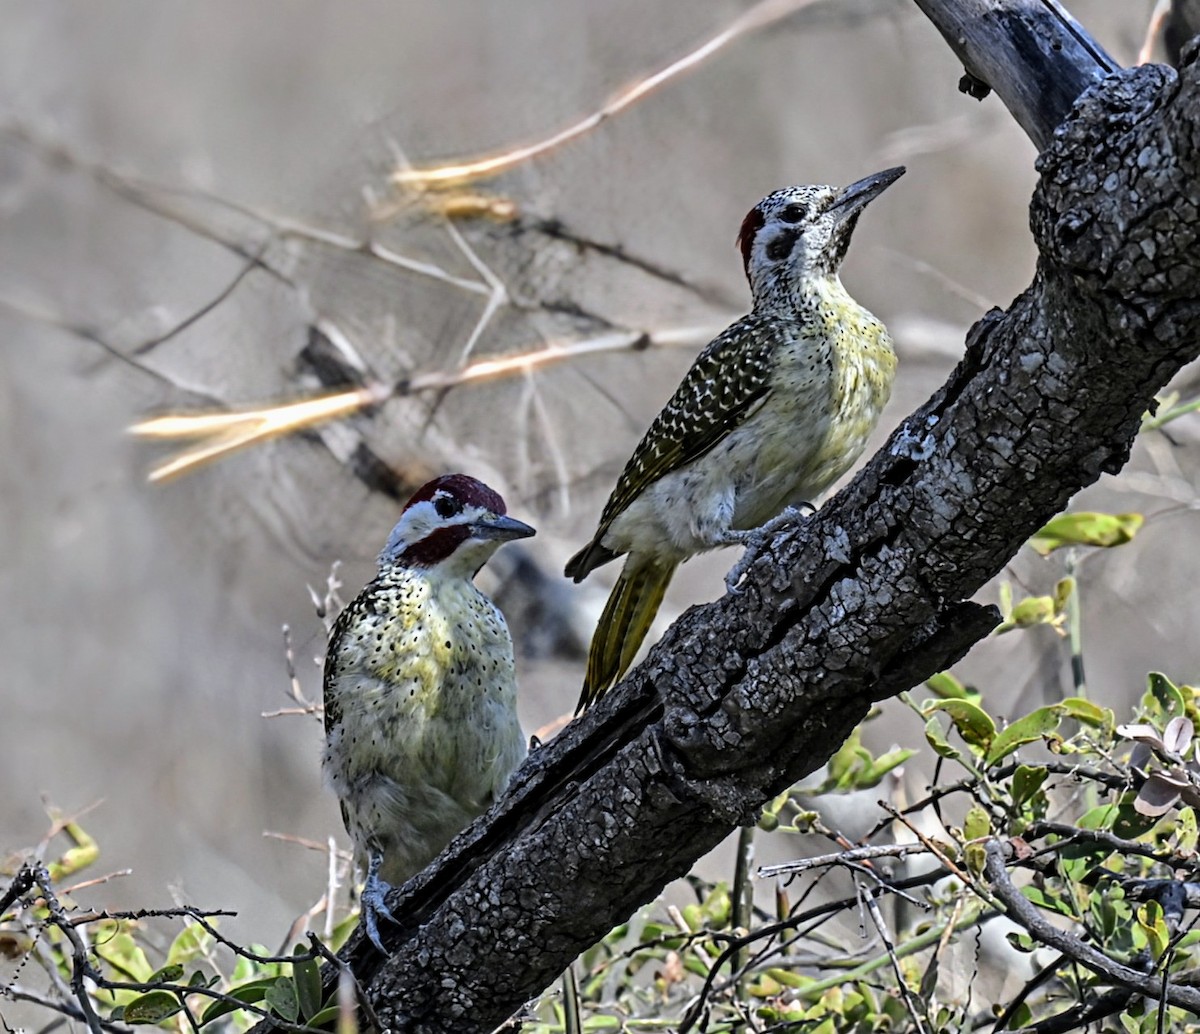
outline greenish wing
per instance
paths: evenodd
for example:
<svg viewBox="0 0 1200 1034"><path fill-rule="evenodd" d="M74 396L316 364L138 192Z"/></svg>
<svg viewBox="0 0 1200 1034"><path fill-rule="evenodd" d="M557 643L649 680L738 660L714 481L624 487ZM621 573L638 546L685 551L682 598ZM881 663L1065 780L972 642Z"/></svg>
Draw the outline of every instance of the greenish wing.
<svg viewBox="0 0 1200 1034"><path fill-rule="evenodd" d="M771 354L786 330L778 317L769 318L750 315L732 325L708 345L693 364L666 405L652 423L626 465L604 509L594 541L600 542L613 521L652 483L711 451L766 394L772 367Z"/></svg>

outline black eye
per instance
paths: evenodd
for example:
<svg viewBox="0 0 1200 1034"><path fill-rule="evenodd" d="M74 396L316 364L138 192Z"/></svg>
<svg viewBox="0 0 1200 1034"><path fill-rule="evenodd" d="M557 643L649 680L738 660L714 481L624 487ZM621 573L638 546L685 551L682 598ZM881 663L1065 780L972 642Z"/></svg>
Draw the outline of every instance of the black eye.
<svg viewBox="0 0 1200 1034"><path fill-rule="evenodd" d="M456 516L462 512L463 506L461 501L451 495L439 494L434 501L434 507L439 516L443 518L450 518Z"/></svg>
<svg viewBox="0 0 1200 1034"><path fill-rule="evenodd" d="M779 215L780 220L787 223L797 223L803 220L807 213L807 209L803 204L794 202L788 205Z"/></svg>
<svg viewBox="0 0 1200 1034"><path fill-rule="evenodd" d="M773 261L779 261L787 257L791 252L798 235L798 231L786 231L777 235L767 244L765 253L768 260Z"/></svg>

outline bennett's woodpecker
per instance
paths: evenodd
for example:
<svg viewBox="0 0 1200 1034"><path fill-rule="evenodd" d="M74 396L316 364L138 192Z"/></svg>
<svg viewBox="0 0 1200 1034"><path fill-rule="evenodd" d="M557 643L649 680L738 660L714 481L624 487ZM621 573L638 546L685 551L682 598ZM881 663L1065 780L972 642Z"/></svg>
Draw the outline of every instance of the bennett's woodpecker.
<svg viewBox="0 0 1200 1034"><path fill-rule="evenodd" d="M475 575L504 541L533 535L535 529L506 515L505 503L497 493L472 477L453 473L428 482L410 498L378 559L378 574L340 614L331 632L324 669L325 775L340 799L342 818L368 874L362 897L363 924L369 937L382 952L376 917L392 918L383 901L388 884L401 884L433 859L451 839L499 795L527 751L517 717L513 646L503 615L472 582Z"/></svg>
<svg viewBox="0 0 1200 1034"><path fill-rule="evenodd" d="M894 167L839 189L826 185L785 187L764 198L745 216L738 239L753 300L752 311L722 332L701 353L635 449L606 504L592 541L567 562L566 574L578 582L597 567L622 555L628 555L592 639L579 709L589 706L627 671L654 618L676 566L693 555L723 545L742 544L752 553L780 513L818 497L858 459L889 397L897 362L886 327L847 293L837 274L862 209L905 172ZM736 567L733 583L750 557Z"/></svg>

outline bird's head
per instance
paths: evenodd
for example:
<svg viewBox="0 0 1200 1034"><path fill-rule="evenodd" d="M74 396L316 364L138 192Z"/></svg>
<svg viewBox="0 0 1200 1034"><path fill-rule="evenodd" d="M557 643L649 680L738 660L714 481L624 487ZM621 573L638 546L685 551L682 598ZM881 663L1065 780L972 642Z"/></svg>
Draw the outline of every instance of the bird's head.
<svg viewBox="0 0 1200 1034"><path fill-rule="evenodd" d="M498 493L476 479L463 474L448 474L434 479L418 489L406 504L379 557L379 568L383 570L393 566L437 570L450 576L473 577L504 541L535 535L534 528L506 515L505 503Z"/></svg>
<svg viewBox="0 0 1200 1034"><path fill-rule="evenodd" d="M895 167L861 179L840 190L828 185L793 186L776 191L759 202L745 217L737 240L756 306L786 301L792 296L793 286L808 278L836 275L859 217L864 207L906 172L903 167Z"/></svg>

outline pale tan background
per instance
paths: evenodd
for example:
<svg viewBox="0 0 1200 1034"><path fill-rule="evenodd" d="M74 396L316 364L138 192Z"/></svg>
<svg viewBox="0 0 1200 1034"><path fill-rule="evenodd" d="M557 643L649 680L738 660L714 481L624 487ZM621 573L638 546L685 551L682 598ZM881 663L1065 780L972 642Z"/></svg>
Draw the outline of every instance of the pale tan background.
<svg viewBox="0 0 1200 1034"><path fill-rule="evenodd" d="M123 432L147 412L296 395L295 359L314 313L334 319L382 372L452 368L479 309L478 299L333 248L272 243L295 286L252 272L208 315L132 367L33 312L84 329L124 352L183 319L227 288L245 262L208 238L125 200L87 165L224 199L313 226L362 233L365 187L381 193L394 146L417 162L535 139L594 109L618 88L686 53L746 8L733 2L607 0L360 4L204 3L0 3L0 118L37 136L0 135L0 600L0 850L33 845L46 827L41 794L68 811L105 800L84 824L103 844L100 870L134 868L91 900L114 905L169 905L172 896L242 913L232 932L273 945L324 885L321 857L262 837L264 828L319 839L342 830L318 771L319 727L309 718L262 720L261 711L287 705L279 626L293 626L305 688L317 692L320 631L305 592L341 557L350 593L362 583L398 509L393 500L369 497L315 437L270 444L163 487L144 480L158 453ZM910 173L864 217L844 275L852 291L893 327L903 362L887 431L951 369L967 326L989 304L1005 305L1033 274L1026 215L1034 151L994 98L976 104L956 92L960 68L912 3L837 0L740 41L587 138L498 182L529 214L558 217L582 235L624 247L715 291L715 302L567 248L541 249L488 226L470 230L481 256L521 292L578 305L632 327L722 320L746 299L733 239L742 214L765 192L792 181L845 181L902 161ZM679 351L589 359L517 382L450 394L426 433L422 409L399 401L357 425L393 465L464 466L494 481L516 514L540 526L528 555L551 572L591 533L603 493L691 355ZM1091 690L1105 703L1129 702L1152 666L1195 679L1198 522L1188 511L1152 522L1134 547L1087 561L1083 571ZM1186 420L1139 448L1130 471L1087 494L1089 505L1156 512L1194 499L1196 423ZM1050 631L983 644L964 667L1002 713L1058 692L1064 649ZM574 705L579 660L522 654L523 714L531 730ZM1078 0L1071 9L1123 63L1133 60L1149 13L1150 0ZM501 353L589 329L579 317L504 311L479 351ZM378 231L395 249L474 275L438 223L409 213ZM689 564L668 601L674 611L718 593L729 554ZM899 708L874 741L920 742L919 723ZM1026 557L1016 567L1028 587L1046 592L1061 568ZM243 221L205 200L188 209L242 241ZM565 596L587 619L608 584L601 577ZM533 397L551 433L528 431L520 414Z"/></svg>

